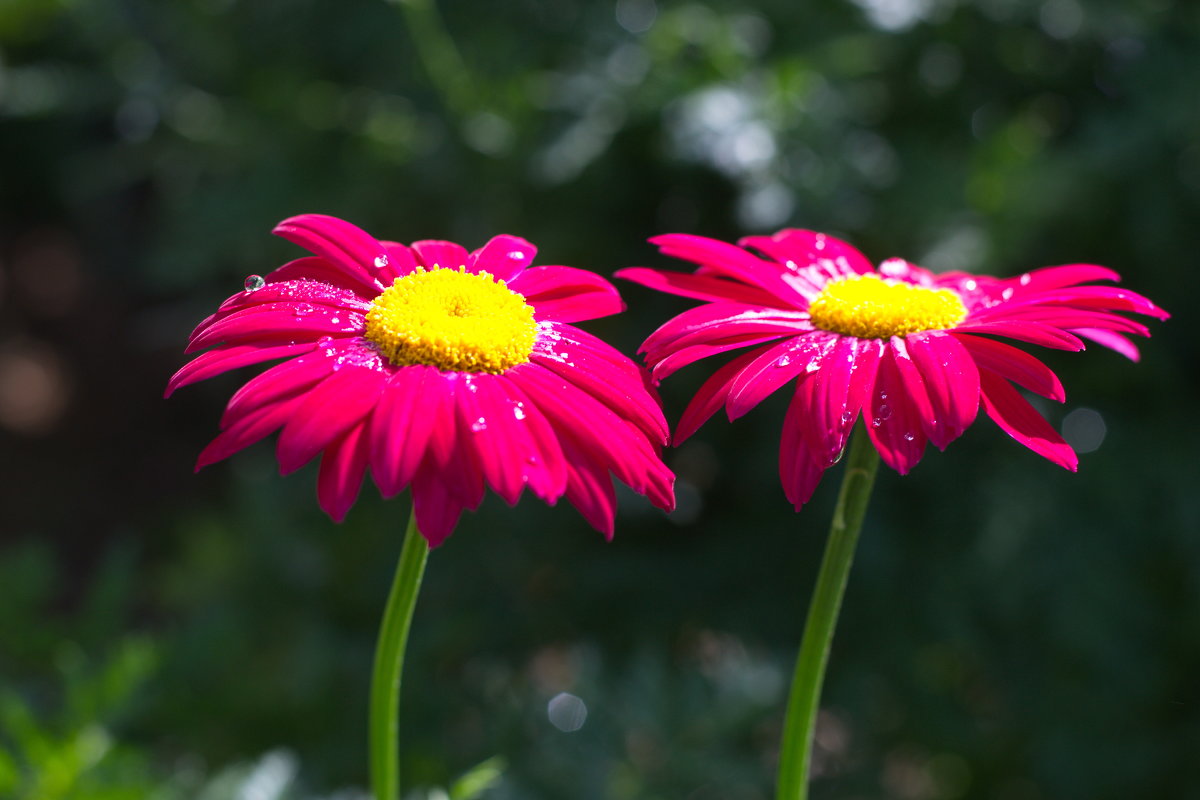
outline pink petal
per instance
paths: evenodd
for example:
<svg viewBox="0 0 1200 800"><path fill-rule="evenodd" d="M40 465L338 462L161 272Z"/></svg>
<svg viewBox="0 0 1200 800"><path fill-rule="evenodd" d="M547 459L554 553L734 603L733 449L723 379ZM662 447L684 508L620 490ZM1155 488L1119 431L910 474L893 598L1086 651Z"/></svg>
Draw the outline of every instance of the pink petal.
<svg viewBox="0 0 1200 800"><path fill-rule="evenodd" d="M970 352L958 338L940 331L928 331L910 335L905 340L909 354L918 370L926 390L931 412L925 429L934 445L942 450L968 428L977 416L979 401L979 383L978 370ZM975 338L978 342L985 340L963 335L962 340ZM989 340L989 344L1005 346Z"/></svg>
<svg viewBox="0 0 1200 800"><path fill-rule="evenodd" d="M217 312L218 317L227 313L273 303L281 303L302 309L311 304L320 304L338 309L345 308L363 313L370 309L370 301L361 297L350 289L339 287L323 281L311 279L295 279L283 281L272 279L261 288L251 291L243 291L233 295L221 304Z"/></svg>
<svg viewBox="0 0 1200 800"><path fill-rule="evenodd" d="M701 386L687 406L676 428L673 443L676 447L698 430L725 402L733 382L742 369L768 349L764 347L743 354L717 369Z"/></svg>
<svg viewBox="0 0 1200 800"><path fill-rule="evenodd" d="M485 245L468 256L466 265L469 272L488 272L498 280L511 282L519 277L532 262L538 250L533 244L522 238L510 235L499 235L494 237Z"/></svg>
<svg viewBox="0 0 1200 800"><path fill-rule="evenodd" d="M375 297L379 290L372 284L365 284L357 272L349 276L346 271L324 257L318 256L306 256L289 262L269 273L265 277L267 284L297 281L309 281L320 282L355 293L358 297Z"/></svg>
<svg viewBox="0 0 1200 800"><path fill-rule="evenodd" d="M800 267L817 265L825 261L831 262L839 275L871 273L873 269L871 262L858 250L844 241L825 234L803 229L784 229L770 236L754 236L741 238L738 243L741 247L751 247L760 251L782 264L792 261Z"/></svg>
<svg viewBox="0 0 1200 800"><path fill-rule="evenodd" d="M980 373L983 404L986 412L1000 427L1018 442L1051 461L1073 472L1077 471L1078 459L1073 450L1049 424L1004 378L985 370Z"/></svg>
<svg viewBox="0 0 1200 800"><path fill-rule="evenodd" d="M608 541L614 536L614 520L616 508L616 498L613 482L606 467L589 456L587 450L569 437L563 437L562 444L568 476L565 492L566 498L587 522L603 534Z"/></svg>
<svg viewBox="0 0 1200 800"><path fill-rule="evenodd" d="M1070 331L1076 335L1091 340L1120 354L1135 362L1140 361L1140 353L1138 347L1131 341L1121 334L1106 330L1091 328L1081 328Z"/></svg>
<svg viewBox="0 0 1200 800"><path fill-rule="evenodd" d="M412 487L413 509L418 529L431 548L439 547L454 530L465 507L465 502L452 488L453 484L443 479L443 471L428 459L418 470L414 478Z"/></svg>
<svg viewBox="0 0 1200 800"><path fill-rule="evenodd" d="M747 334L704 344L688 346L671 352L655 364L651 374L656 382L660 381L684 367L699 360L732 350L778 340L779 334Z"/></svg>
<svg viewBox="0 0 1200 800"><path fill-rule="evenodd" d="M1084 344L1078 337L1047 324L1031 321L1020 321L972 322L969 317L966 323L958 325L953 329L955 333L971 333L1003 336L1054 349L1077 351L1084 349Z"/></svg>
<svg viewBox="0 0 1200 800"><path fill-rule="evenodd" d="M687 310L668 321L648 337L641 348L650 363L657 362L670 352L686 346L726 341L736 336L759 334L795 335L815 331L806 313L759 309L730 303L713 303Z"/></svg>
<svg viewBox="0 0 1200 800"><path fill-rule="evenodd" d="M201 354L178 370L169 381L164 396L169 397L179 388L223 373L230 370L270 360L311 351L314 346L311 342L270 347L260 347L256 345L247 345L217 348Z"/></svg>
<svg viewBox="0 0 1200 800"><path fill-rule="evenodd" d="M838 460L846 445L847 439L864 405L868 403L875 384L876 374L883 346L879 340L828 334L822 350L812 356L806 374L801 377L793 403L804 422L801 428L811 458L820 468L827 468Z"/></svg>
<svg viewBox="0 0 1200 800"><path fill-rule="evenodd" d="M304 402L297 407L279 437L277 451L281 474L287 474L301 467L332 442L339 439L353 427L358 426L374 407L387 380L384 375L374 370L351 367L347 367L333 372L305 394Z"/></svg>
<svg viewBox="0 0 1200 800"><path fill-rule="evenodd" d="M803 428L807 423L804 417L805 402L797 392L789 406L784 422L779 455L780 475L786 498L791 502L797 512L810 500L826 469L813 456L806 443Z"/></svg>
<svg viewBox="0 0 1200 800"><path fill-rule="evenodd" d="M615 414L596 399L542 367L532 364L522 364L506 373L534 402L558 432L560 439L568 435L595 459L605 464L625 483L660 507L673 507L673 476L661 461L653 444L641 431Z"/></svg>
<svg viewBox="0 0 1200 800"><path fill-rule="evenodd" d="M559 352L535 350L532 362L546 368L605 404L620 416L636 424L650 437L660 443L665 443L669 435L669 429L660 405L647 391L643 375L640 371L619 369L601 352L597 352L596 343L612 350L598 340L587 341L593 337L571 335L572 331L563 329ZM613 355L624 360L616 351L611 351ZM576 329L575 334L584 334Z"/></svg>
<svg viewBox="0 0 1200 800"><path fill-rule="evenodd" d="M275 303L237 311L214 322L192 339L185 351L189 353L219 344L260 344L267 346L312 341L322 337L340 334L360 334L365 328L365 316L361 313L318 305L300 314L291 304Z"/></svg>
<svg viewBox="0 0 1200 800"><path fill-rule="evenodd" d="M221 433L200 453L195 467L197 471L261 440L285 424L295 409L303 400L302 395L285 401L265 406L244 415L223 429Z"/></svg>
<svg viewBox="0 0 1200 800"><path fill-rule="evenodd" d="M528 303L534 307L536 320L553 320L561 322L573 322L603 317L623 311L625 307L615 287L601 276L585 270L561 266L542 266L527 269L511 282L509 288L525 297Z"/></svg>
<svg viewBox="0 0 1200 800"><path fill-rule="evenodd" d="M336 522L342 521L357 498L365 475L369 447L364 425L358 425L350 430L326 449L321 461L317 485L318 505Z"/></svg>
<svg viewBox="0 0 1200 800"><path fill-rule="evenodd" d="M507 394L521 410L529 441L525 463L528 485L535 495L552 505L565 493L568 477L568 470L559 435L550 422L534 402L519 386L519 380L514 380L508 375L496 376L496 381L504 387Z"/></svg>
<svg viewBox="0 0 1200 800"><path fill-rule="evenodd" d="M386 252L383 245L360 228L335 217L317 214L304 214L287 219L275 226L274 233L326 259L345 274L366 297L374 296L384 287L371 270L376 258Z"/></svg>
<svg viewBox="0 0 1200 800"><path fill-rule="evenodd" d="M332 372L334 362L322 350L285 361L254 377L234 393L227 405L221 420L221 428L231 426L238 418L267 406L290 399L305 392Z"/></svg>
<svg viewBox="0 0 1200 800"><path fill-rule="evenodd" d="M415 255L411 248L401 243L380 240L380 244L384 246L383 256L386 256L386 263L378 256L372 263L377 277L385 287L390 286L396 278L408 275L419 266Z"/></svg>
<svg viewBox="0 0 1200 800"><path fill-rule="evenodd" d="M1021 303L1068 306L1074 308L1138 313L1164 320L1170 317L1169 313L1159 307L1146 297L1123 288L1106 286L1080 286L1020 295L1010 301L1010 305Z"/></svg>
<svg viewBox="0 0 1200 800"><path fill-rule="evenodd" d="M892 337L880 360L873 393L867 410L870 420L866 430L884 462L902 475L906 474L919 462L927 441L925 425L930 405L922 379L908 358L901 338Z"/></svg>
<svg viewBox="0 0 1200 800"><path fill-rule="evenodd" d="M419 264L429 270L437 268L454 270L467 265L468 253L461 245L449 241L433 240L424 240L411 243L411 248L415 252Z"/></svg>
<svg viewBox="0 0 1200 800"><path fill-rule="evenodd" d="M1102 266L1086 264L1067 265L1047 267L1033 270L1007 282L1019 291L1030 292L1037 292L1099 280L1116 282L1120 280L1119 274L1112 270Z"/></svg>
<svg viewBox="0 0 1200 800"><path fill-rule="evenodd" d="M828 342L828 337L814 335L807 337L793 337L767 348L738 373L731 384L726 401L727 415L731 421L738 419L764 400L772 393L804 372Z"/></svg>
<svg viewBox="0 0 1200 800"><path fill-rule="evenodd" d="M1080 328L1097 328L1121 331L1149 337L1149 329L1141 323L1113 313L1090 311L1059 306L1043 306L1030 304L1007 307L998 306L991 311L972 316L972 321L986 322L993 318L1003 321L1021 324L1032 322L1044 324L1065 330Z"/></svg>
<svg viewBox="0 0 1200 800"><path fill-rule="evenodd" d="M980 368L992 371L1044 397L1061 402L1065 401L1065 392L1061 383L1055 374L1039 360L1023 351L1001 342L972 335L956 336Z"/></svg>
<svg viewBox="0 0 1200 800"><path fill-rule="evenodd" d="M652 289L675 295L709 301L730 301L768 307L774 306L778 301L775 296L759 288L735 281L699 275L646 268L636 267L619 270L615 273L616 277L633 282Z"/></svg>
<svg viewBox="0 0 1200 800"><path fill-rule="evenodd" d="M709 270L763 289L786 303L804 308L808 301L784 280L783 273L779 266L756 257L744 249L714 239L686 234L668 234L651 238L650 242L658 246L663 254L700 264Z"/></svg>
<svg viewBox="0 0 1200 800"><path fill-rule="evenodd" d="M391 497L402 491L411 481L423 459L433 430L428 418L437 418L439 413L436 408L430 414L429 407L440 406L444 399L436 389L441 385L434 374L437 368L423 365L415 365L397 369L390 377L379 398L371 418L369 433L371 444L370 465L375 481L384 497Z"/></svg>
<svg viewBox="0 0 1200 800"><path fill-rule="evenodd" d="M418 478L429 468L434 468L446 486L446 490L460 500L464 507L475 509L482 500L485 488L482 472L468 444L462 440L470 433L460 427L461 415L456 411L460 400L458 395L469 390L466 385L469 377L466 373L434 371L432 375L435 386L431 391L439 393L443 399L442 403L430 405L426 412L431 429L426 464L418 468Z"/></svg>

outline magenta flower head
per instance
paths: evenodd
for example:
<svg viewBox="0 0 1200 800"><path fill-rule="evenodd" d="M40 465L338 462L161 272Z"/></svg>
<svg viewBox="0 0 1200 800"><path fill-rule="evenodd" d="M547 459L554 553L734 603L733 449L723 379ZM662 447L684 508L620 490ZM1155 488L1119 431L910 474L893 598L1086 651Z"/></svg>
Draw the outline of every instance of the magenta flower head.
<svg viewBox="0 0 1200 800"><path fill-rule="evenodd" d="M784 230L772 236L747 236L736 245L697 236L670 233L651 240L663 253L700 265L693 274L636 268L622 270L618 276L658 290L706 301L661 325L641 346L656 381L695 361L718 353L753 347L717 370L701 387L677 425L675 443L688 438L723 404L731 421L743 415L776 390L795 380L795 391L785 418L780 453L780 472L786 496L798 510L811 497L824 471L838 460L856 420L863 416L870 439L885 463L903 475L919 462L928 441L942 450L973 423L980 408L1016 441L1069 470L1077 469L1077 455L1012 385L1060 402L1066 398L1058 377L1037 358L992 336L1064 350L1082 350L1087 339L1136 360L1139 352L1126 335L1150 335L1146 326L1122 314L1130 312L1165 320L1169 315L1146 298L1128 290L1093 283L1120 279L1105 267L1080 264L1039 269L1008 280L956 272L937 274L899 259L886 260L876 270L858 250L835 238L805 230Z"/></svg>
<svg viewBox="0 0 1200 800"><path fill-rule="evenodd" d="M317 492L320 507L339 522L353 505L368 467L384 497L411 487L416 525L432 547L450 535L463 509L477 509L487 486L513 505L526 487L551 505L564 495L592 525L611 537L616 500L609 471L662 509L673 507L673 476L659 458L669 430L641 369L610 346L568 323L614 314L624 307L613 285L593 273L564 266L530 266L537 249L522 238L501 234L473 253L446 241L417 241L410 246L377 240L351 223L324 215L302 215L280 222L274 232L314 254L284 265L265 277L253 276L192 333L187 352L206 350L172 377L167 391L246 365L287 358L246 383L229 401L218 436L199 456L197 469L224 458L280 429L277 452L281 473L291 473L321 453Z"/></svg>

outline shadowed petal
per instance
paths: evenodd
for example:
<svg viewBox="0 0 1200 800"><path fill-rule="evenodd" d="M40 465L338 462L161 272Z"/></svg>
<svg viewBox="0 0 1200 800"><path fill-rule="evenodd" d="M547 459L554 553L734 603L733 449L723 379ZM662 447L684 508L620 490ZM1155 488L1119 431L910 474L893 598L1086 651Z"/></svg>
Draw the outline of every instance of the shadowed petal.
<svg viewBox="0 0 1200 800"><path fill-rule="evenodd" d="M810 500L825 470L809 450L804 433L806 401L801 398L798 390L790 403L784 420L779 455L780 475L785 495L797 511Z"/></svg>
<svg viewBox="0 0 1200 800"><path fill-rule="evenodd" d="M673 444L677 446L691 436L719 409L724 405L733 382L742 369L768 349L764 347L740 355L717 370L703 383L686 408L676 428Z"/></svg>
<svg viewBox="0 0 1200 800"><path fill-rule="evenodd" d="M318 474L317 492L319 506L336 522L342 521L357 498L365 475L369 448L364 424L352 428L339 439L325 449Z"/></svg>
<svg viewBox="0 0 1200 800"><path fill-rule="evenodd" d="M225 427L219 435L200 453L195 467L197 471L259 441L283 426L295 409L303 400L303 396L297 396L281 402L265 406L241 416L231 424Z"/></svg>
<svg viewBox="0 0 1200 800"><path fill-rule="evenodd" d="M685 234L668 234L651 238L650 242L658 246L664 255L684 259L701 265L708 271L739 280L766 291L788 305L807 306L807 299L784 280L778 266L757 257L737 246L709 238Z"/></svg>
<svg viewBox="0 0 1200 800"><path fill-rule="evenodd" d="M1124 336L1112 331L1090 328L1072 329L1072 333L1095 342L1118 353L1135 362L1140 360L1140 350L1134 343Z"/></svg>
<svg viewBox="0 0 1200 800"><path fill-rule="evenodd" d="M833 337L814 335L802 338L791 338L767 348L738 373L730 386L726 403L727 415L731 421L738 419L768 397L772 393L798 375L807 371L809 366L819 360Z"/></svg>
<svg viewBox="0 0 1200 800"><path fill-rule="evenodd" d="M811 357L805 373L801 377L793 403L798 409L792 413L804 420L802 430L811 458L823 469L837 461L846 445L847 438L864 405L869 402L883 345L877 340L862 340L828 333L823 348Z"/></svg>

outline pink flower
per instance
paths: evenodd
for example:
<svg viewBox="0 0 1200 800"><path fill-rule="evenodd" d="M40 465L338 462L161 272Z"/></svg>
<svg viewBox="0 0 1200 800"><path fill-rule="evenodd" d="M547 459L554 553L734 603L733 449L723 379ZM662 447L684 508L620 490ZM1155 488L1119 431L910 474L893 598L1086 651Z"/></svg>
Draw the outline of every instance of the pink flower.
<svg viewBox="0 0 1200 800"><path fill-rule="evenodd" d="M614 286L595 274L564 266L529 267L537 249L522 238L501 234L473 253L446 241L382 242L343 220L323 215L301 215L281 222L274 232L315 254L286 264L264 278L254 276L193 331L187 352L210 348L173 375L166 392L235 368L281 358L288 359L248 381L229 401L218 436L199 456L197 469L224 458L282 428L276 451L283 475L298 469L319 453L318 504L340 522L355 501L368 466L381 493L388 498L411 486L418 528L433 547L451 534L463 509L477 509L487 484L511 506L526 487L551 505L564 495L592 525L612 537L615 503L611 472L662 509L673 508L673 476L659 458L669 430L641 369L604 342L567 323L610 315L624 309Z"/></svg>
<svg viewBox="0 0 1200 800"><path fill-rule="evenodd" d="M1120 279L1108 268L1082 264L1044 268L1008 280L957 272L936 274L899 259L884 261L876 271L863 255L843 241L808 230L784 230L772 236L749 236L735 245L693 235L671 234L652 238L664 254L699 264L694 274L635 268L619 271L618 276L661 291L706 301L661 325L641 346L656 382L697 359L753 346L716 371L702 386L683 414L675 434L676 444L690 436L723 404L731 421L743 415L773 392L795 379L795 392L784 420L779 469L786 494L797 510L810 499L824 471L837 461L861 413L871 440L885 463L904 475L921 459L927 440L942 450L974 422L981 402L985 413L1018 442L1072 472L1077 468L1077 455L1011 384L1060 402L1066 398L1060 381L1050 369L1028 353L990 337L1004 337L1056 349L1082 350L1086 338L1136 360L1139 352L1125 334L1149 335L1147 327L1117 312L1131 312L1164 319L1170 315L1137 293L1091 282Z"/></svg>

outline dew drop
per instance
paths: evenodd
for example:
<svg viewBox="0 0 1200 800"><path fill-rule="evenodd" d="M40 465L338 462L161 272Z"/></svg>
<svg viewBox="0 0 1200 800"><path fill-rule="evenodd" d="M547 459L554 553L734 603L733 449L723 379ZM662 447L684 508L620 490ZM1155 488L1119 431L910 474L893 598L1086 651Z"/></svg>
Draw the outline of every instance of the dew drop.
<svg viewBox="0 0 1200 800"><path fill-rule="evenodd" d="M1006 287L1001 293L1001 298L1006 301L1011 299L1014 293L1013 287Z"/></svg>
<svg viewBox="0 0 1200 800"><path fill-rule="evenodd" d="M340 318L335 316L331 318L330 322L335 325L340 323Z"/></svg>
<svg viewBox="0 0 1200 800"><path fill-rule="evenodd" d="M792 360L790 356L787 355L783 355L776 361L775 365L778 369L790 365Z"/></svg>
<svg viewBox="0 0 1200 800"><path fill-rule="evenodd" d="M487 422L485 418L481 416L470 425L470 431L477 433L484 431L487 427Z"/></svg>
<svg viewBox="0 0 1200 800"><path fill-rule="evenodd" d="M872 419L871 425L876 428L880 427L883 421L880 417L876 417Z"/></svg>
<svg viewBox="0 0 1200 800"><path fill-rule="evenodd" d="M513 414L516 419L521 420L526 419L526 413L524 409L524 404L518 401L513 407Z"/></svg>
<svg viewBox="0 0 1200 800"><path fill-rule="evenodd" d="M330 336L324 336L319 338L316 342L316 347L325 347L331 344L334 338Z"/></svg>
<svg viewBox="0 0 1200 800"><path fill-rule="evenodd" d="M911 442L915 439L915 435L911 432L907 432L903 434L903 438L907 441Z"/></svg>
<svg viewBox="0 0 1200 800"><path fill-rule="evenodd" d="M877 419L886 420L892 415L892 410L890 406L886 404L881 404L877 410Z"/></svg>
<svg viewBox="0 0 1200 800"><path fill-rule="evenodd" d="M375 258L373 263L375 268L381 269L389 265L389 257L385 254L380 254Z"/></svg>
<svg viewBox="0 0 1200 800"><path fill-rule="evenodd" d="M266 282L264 278L261 275L253 274L247 277L244 281L244 288L246 292L254 292L264 287Z"/></svg>
<svg viewBox="0 0 1200 800"><path fill-rule="evenodd" d="M814 244L816 250L824 250L826 246L826 239L824 235L818 235Z"/></svg>
<svg viewBox="0 0 1200 800"><path fill-rule="evenodd" d="M964 282L964 288L969 291L973 291L977 289L978 284L975 279L969 279Z"/></svg>
<svg viewBox="0 0 1200 800"><path fill-rule="evenodd" d="M879 398L882 400L887 399L888 395L886 391L880 391L879 394Z"/></svg>
<svg viewBox="0 0 1200 800"><path fill-rule="evenodd" d="M1019 281L1020 285L1025 286L1029 285L1032 280L1032 276L1028 273L1024 273L1019 277Z"/></svg>
<svg viewBox="0 0 1200 800"><path fill-rule="evenodd" d="M314 307L310 304L306 303L297 303L293 308L293 312L296 317L299 318L309 315L314 311Z"/></svg>
<svg viewBox="0 0 1200 800"><path fill-rule="evenodd" d="M842 412L841 417L842 423L848 423L852 421L855 415L855 414L847 410Z"/></svg>
<svg viewBox="0 0 1200 800"><path fill-rule="evenodd" d="M507 255L509 259L514 260L521 260L525 258L526 254L521 250L511 250Z"/></svg>
<svg viewBox="0 0 1200 800"><path fill-rule="evenodd" d="M819 362L814 360L808 363L805 368L806 372L813 373L819 370L820 366Z"/></svg>
<svg viewBox="0 0 1200 800"><path fill-rule="evenodd" d="M527 464L532 465L537 465L541 462L537 455L528 455L525 460Z"/></svg>

